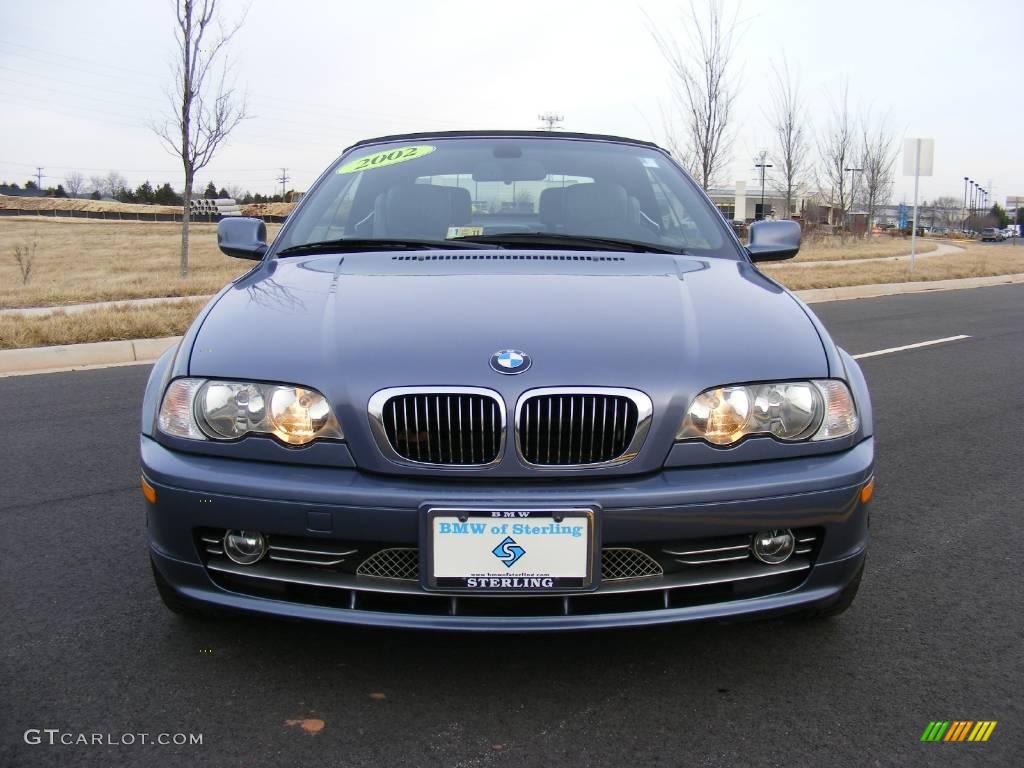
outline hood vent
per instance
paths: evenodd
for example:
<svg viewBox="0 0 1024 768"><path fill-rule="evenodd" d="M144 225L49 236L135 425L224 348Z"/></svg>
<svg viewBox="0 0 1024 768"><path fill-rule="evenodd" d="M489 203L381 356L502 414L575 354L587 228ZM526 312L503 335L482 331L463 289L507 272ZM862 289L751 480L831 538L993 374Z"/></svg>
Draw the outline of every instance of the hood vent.
<svg viewBox="0 0 1024 768"><path fill-rule="evenodd" d="M521 261L560 262L619 262L626 261L625 257L619 256L604 256L553 254L518 254L494 253L480 254L444 253L440 254L406 255L396 255L391 257L393 261L409 262L416 261Z"/></svg>

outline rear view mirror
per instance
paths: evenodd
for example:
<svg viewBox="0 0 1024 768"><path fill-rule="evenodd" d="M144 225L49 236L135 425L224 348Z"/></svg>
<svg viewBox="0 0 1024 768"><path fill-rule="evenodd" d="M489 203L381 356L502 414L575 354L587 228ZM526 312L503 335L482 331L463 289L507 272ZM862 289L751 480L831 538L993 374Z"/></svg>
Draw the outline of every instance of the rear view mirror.
<svg viewBox="0 0 1024 768"><path fill-rule="evenodd" d="M526 160L519 158L498 158L482 162L473 169L472 176L473 180L482 182L493 181L500 181L506 183L528 181L540 181L545 179L547 175L545 167L539 162L535 160Z"/></svg>
<svg viewBox="0 0 1024 768"><path fill-rule="evenodd" d="M258 260L262 258L267 249L267 238L266 225L261 219L244 217L227 217L220 220L218 227L218 245L224 254L236 258Z"/></svg>
<svg viewBox="0 0 1024 768"><path fill-rule="evenodd" d="M761 221L755 222L750 226L749 243L746 249L753 262L782 260L794 257L799 251L801 239L801 229L798 222L788 221Z"/></svg>

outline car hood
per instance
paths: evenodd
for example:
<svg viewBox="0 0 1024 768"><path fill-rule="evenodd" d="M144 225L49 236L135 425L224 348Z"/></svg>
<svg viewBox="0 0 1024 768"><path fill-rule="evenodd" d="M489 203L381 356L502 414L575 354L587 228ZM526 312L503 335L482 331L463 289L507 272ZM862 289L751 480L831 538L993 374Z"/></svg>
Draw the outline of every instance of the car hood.
<svg viewBox="0 0 1024 768"><path fill-rule="evenodd" d="M191 353L190 375L298 383L319 389L334 403L358 461L360 432L368 441L366 407L371 394L385 387L425 385L487 386L503 394L510 410L523 390L545 386L611 386L643 389L655 403L655 421L648 442L657 439L660 418L666 435L673 430L691 398L704 388L727 383L829 376L822 338L800 303L746 262L641 253L468 251L347 254L267 261L227 290L204 319ZM520 375L502 375L489 368L490 356L502 349L520 349L532 357L532 368Z"/></svg>

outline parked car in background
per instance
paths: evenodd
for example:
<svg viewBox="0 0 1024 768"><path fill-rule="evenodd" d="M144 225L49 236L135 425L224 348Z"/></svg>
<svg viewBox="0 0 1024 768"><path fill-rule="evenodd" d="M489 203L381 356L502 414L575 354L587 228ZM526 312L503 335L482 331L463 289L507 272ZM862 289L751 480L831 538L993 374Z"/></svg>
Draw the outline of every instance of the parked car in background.
<svg viewBox="0 0 1024 768"><path fill-rule="evenodd" d="M1001 242L1004 238L1002 231L998 229L989 227L991 228L984 228L981 232L980 238L982 242L990 241L993 242Z"/></svg>

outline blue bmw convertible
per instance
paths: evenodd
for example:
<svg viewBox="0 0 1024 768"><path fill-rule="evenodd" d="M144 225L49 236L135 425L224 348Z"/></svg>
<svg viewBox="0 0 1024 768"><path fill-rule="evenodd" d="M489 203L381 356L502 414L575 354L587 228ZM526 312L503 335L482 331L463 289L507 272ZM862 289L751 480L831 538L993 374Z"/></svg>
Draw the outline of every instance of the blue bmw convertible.
<svg viewBox="0 0 1024 768"><path fill-rule="evenodd" d="M379 626L498 631L582 629L764 615L832 616L854 600L864 567L873 479L872 414L862 372L803 302L758 270L757 262L792 258L800 246L800 226L792 221L756 222L743 245L711 201L669 154L652 143L590 134L482 131L391 136L355 143L317 179L271 244L261 219L227 217L219 223L218 244L227 256L252 260L252 270L221 290L152 370L141 411L141 463L150 556L158 592L170 610L190 616L238 612Z"/></svg>

